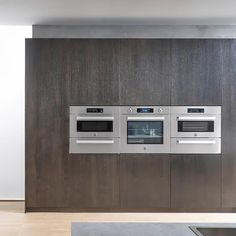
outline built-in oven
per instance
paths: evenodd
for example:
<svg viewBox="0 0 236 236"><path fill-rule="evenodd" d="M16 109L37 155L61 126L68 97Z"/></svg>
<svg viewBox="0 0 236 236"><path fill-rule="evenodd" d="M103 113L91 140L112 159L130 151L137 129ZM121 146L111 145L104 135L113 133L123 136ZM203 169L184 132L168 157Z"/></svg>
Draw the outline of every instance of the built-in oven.
<svg viewBox="0 0 236 236"><path fill-rule="evenodd" d="M119 107L113 106L71 106L70 109L70 153L119 153L119 140L120 136L119 127Z"/></svg>
<svg viewBox="0 0 236 236"><path fill-rule="evenodd" d="M183 106L171 106L171 152L174 153L221 153L221 106L193 106L189 107Z"/></svg>
<svg viewBox="0 0 236 236"><path fill-rule="evenodd" d="M120 153L166 153L170 152L170 107L148 106L124 106L120 108L121 133L120 148Z"/></svg>

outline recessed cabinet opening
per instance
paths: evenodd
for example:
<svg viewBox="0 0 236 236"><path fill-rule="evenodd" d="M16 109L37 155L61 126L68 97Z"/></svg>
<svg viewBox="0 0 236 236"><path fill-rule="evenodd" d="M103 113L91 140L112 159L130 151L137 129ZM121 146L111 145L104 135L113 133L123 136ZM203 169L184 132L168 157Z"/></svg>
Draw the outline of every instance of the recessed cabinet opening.
<svg viewBox="0 0 236 236"><path fill-rule="evenodd" d="M211 106L205 106L200 108L179 106L95 106L91 107L83 106L70 106L70 153L200 153L221 153L221 107Z"/></svg>
<svg viewBox="0 0 236 236"><path fill-rule="evenodd" d="M163 144L163 121L128 121L127 124L127 143L130 144Z"/></svg>

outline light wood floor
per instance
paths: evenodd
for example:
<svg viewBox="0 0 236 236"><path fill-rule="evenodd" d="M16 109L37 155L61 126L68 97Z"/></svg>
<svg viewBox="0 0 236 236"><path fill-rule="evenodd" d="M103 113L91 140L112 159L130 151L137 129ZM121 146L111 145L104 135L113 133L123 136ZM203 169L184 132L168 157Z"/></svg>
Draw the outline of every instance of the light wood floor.
<svg viewBox="0 0 236 236"><path fill-rule="evenodd" d="M119 221L140 222L166 222L185 223L189 222L200 223L236 223L236 214L222 214L190 213L30 213L24 214L24 202L0 202L0 235L3 236L70 236L70 232L71 222L85 221L86 222L115 222Z"/></svg>

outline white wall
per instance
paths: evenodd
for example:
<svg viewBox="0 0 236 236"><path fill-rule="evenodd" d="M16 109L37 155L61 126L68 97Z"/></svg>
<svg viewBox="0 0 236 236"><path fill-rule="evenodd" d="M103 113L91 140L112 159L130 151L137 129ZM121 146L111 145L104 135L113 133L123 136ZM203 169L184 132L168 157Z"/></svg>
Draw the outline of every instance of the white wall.
<svg viewBox="0 0 236 236"><path fill-rule="evenodd" d="M24 139L25 131L24 124L25 116L24 112L25 106L25 77L25 38L32 38L32 26L0 26L0 200L7 199L24 199L25 191L25 169L24 165L25 151L25 137Z"/></svg>

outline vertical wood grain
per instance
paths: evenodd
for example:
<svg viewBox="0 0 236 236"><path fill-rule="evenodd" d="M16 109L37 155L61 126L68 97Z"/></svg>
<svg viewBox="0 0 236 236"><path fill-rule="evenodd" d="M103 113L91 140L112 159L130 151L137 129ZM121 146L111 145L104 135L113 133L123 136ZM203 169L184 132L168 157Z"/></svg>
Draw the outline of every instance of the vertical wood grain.
<svg viewBox="0 0 236 236"><path fill-rule="evenodd" d="M224 65L223 88L223 94L222 99L223 103L222 110L222 207L236 207L236 65L236 40L225 40L224 49Z"/></svg>
<svg viewBox="0 0 236 236"><path fill-rule="evenodd" d="M26 40L26 108L25 112L26 120L26 207L37 207L41 206L48 207L59 207L66 206L67 202L66 196L67 190L67 170L68 148L69 133L68 132L68 116L69 112L68 105L68 85L70 74L70 62L68 56L69 46L67 40L34 40Z"/></svg>
<svg viewBox="0 0 236 236"><path fill-rule="evenodd" d="M204 105L208 106L213 105L221 105L222 82L223 70L223 61L224 59L222 53L222 40L206 40L193 39L189 40L172 40L172 78L171 101L171 105Z"/></svg>
<svg viewBox="0 0 236 236"><path fill-rule="evenodd" d="M119 208L119 155L114 154L110 154L106 155L102 154L91 155L85 154L71 154L69 162L70 169L69 190L68 194L69 200L69 205L71 208L84 209L92 208L96 209L103 208Z"/></svg>
<svg viewBox="0 0 236 236"><path fill-rule="evenodd" d="M171 65L171 47L170 40L139 39L134 39L126 40L121 40L120 52L120 101L121 105L170 105L170 101Z"/></svg>
<svg viewBox="0 0 236 236"><path fill-rule="evenodd" d="M78 39L74 40L71 40L71 73L70 96L70 105L119 105L119 40L103 39Z"/></svg>
<svg viewBox="0 0 236 236"><path fill-rule="evenodd" d="M120 188L121 208L134 209L143 209L162 208L166 208L170 207L170 162L169 155L161 154L121 154L120 161Z"/></svg>
<svg viewBox="0 0 236 236"><path fill-rule="evenodd" d="M171 208L194 208L221 208L221 167L220 163L221 159L220 155L215 155L205 154L200 155L196 154L185 155L176 155L171 155Z"/></svg>
<svg viewBox="0 0 236 236"><path fill-rule="evenodd" d="M57 39L31 39L26 41L26 207L54 207L60 209L97 209L101 208L126 210L131 209L152 209L166 207L170 207L170 197L172 208L190 209L221 208L221 202L223 208L236 208L236 192L235 188L236 176L236 129L236 40L185 40L123 39L104 40L98 39L73 39L69 40ZM171 166L169 155L151 154L97 155L69 155L69 105L89 105L222 105L222 171L221 169L221 155L171 155Z"/></svg>

